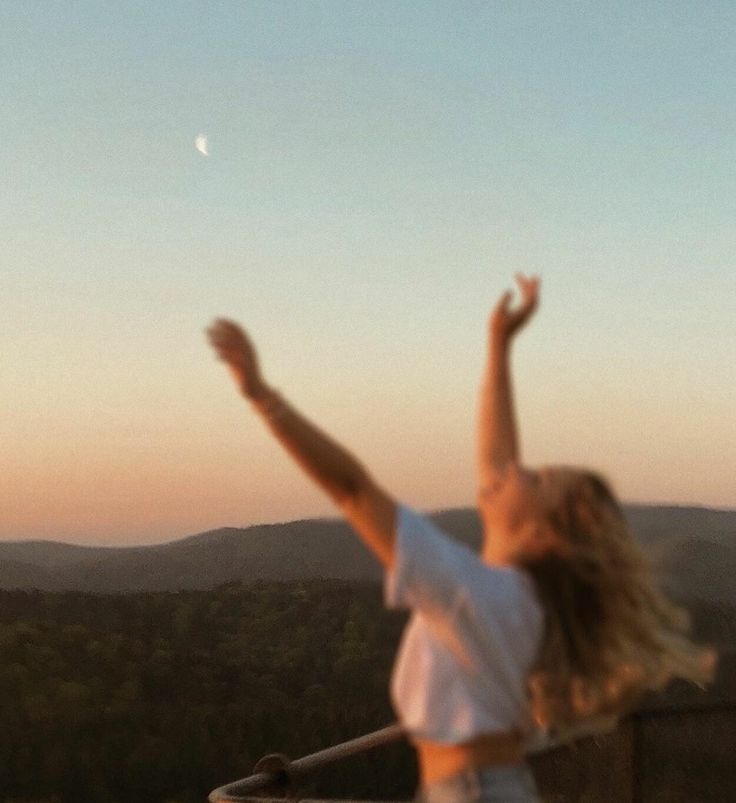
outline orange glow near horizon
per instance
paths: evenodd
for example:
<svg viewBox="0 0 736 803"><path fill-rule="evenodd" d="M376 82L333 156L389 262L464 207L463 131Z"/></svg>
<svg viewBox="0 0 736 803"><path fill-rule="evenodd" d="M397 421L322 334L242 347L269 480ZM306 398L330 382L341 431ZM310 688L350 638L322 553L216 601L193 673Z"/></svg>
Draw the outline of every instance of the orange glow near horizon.
<svg viewBox="0 0 736 803"><path fill-rule="evenodd" d="M269 435L265 427L236 395L222 372L217 414L194 416L191 428L162 412L159 432L155 419L121 434L111 426L85 441L83 431L90 423L80 422L65 435L9 444L16 459L6 467L0 495L2 540L37 538L78 543L120 545L165 542L215 528L339 515L339 511L307 479ZM668 419L651 410L649 416L661 427L644 446L624 414L615 420L588 399L587 413L559 408L553 422L542 414L546 402L525 390L526 403L520 405L525 453L531 465L562 463L590 465L608 475L624 501L729 506L729 453L704 439L699 458L695 448L663 436ZM465 414L457 419L449 415L449 406L436 401L431 410L423 406L413 416L404 399L397 414L350 422L346 402L331 429L333 436L347 444L390 492L418 508L431 509L472 506L475 501L472 393L461 400ZM326 403L318 405L316 420L329 418Z"/></svg>

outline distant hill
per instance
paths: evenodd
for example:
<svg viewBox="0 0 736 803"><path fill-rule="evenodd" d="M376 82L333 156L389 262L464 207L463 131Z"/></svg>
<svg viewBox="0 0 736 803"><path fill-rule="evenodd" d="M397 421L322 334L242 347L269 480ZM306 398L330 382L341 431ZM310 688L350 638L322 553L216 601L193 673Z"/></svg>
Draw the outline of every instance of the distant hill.
<svg viewBox="0 0 736 803"><path fill-rule="evenodd" d="M73 590L108 593L212 588L231 581L284 580L327 578L350 580L381 580L379 565L345 523L332 519L317 519L278 524L213 530L170 543L141 547L88 547L44 541L21 541L0 543L0 589ZM640 506L627 506L626 512L634 532L652 558L663 584L679 596L736 602L736 511L722 511L700 508ZM447 532L475 548L480 544L481 526L475 509L452 509L432 516Z"/></svg>

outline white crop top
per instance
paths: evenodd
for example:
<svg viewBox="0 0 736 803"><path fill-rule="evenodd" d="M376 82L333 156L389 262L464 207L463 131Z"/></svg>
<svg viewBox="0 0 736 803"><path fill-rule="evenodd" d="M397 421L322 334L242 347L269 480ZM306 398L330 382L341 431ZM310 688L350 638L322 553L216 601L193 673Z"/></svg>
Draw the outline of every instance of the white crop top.
<svg viewBox="0 0 736 803"><path fill-rule="evenodd" d="M384 591L387 608L412 608L412 614L401 641L391 680L391 696L396 712L411 738L454 744L465 742L483 733L517 730L530 735L526 679L539 650L545 619L531 580L523 571L510 567L494 567L483 562L472 550L449 537L431 521L401 504L398 508L393 568L386 573Z"/></svg>

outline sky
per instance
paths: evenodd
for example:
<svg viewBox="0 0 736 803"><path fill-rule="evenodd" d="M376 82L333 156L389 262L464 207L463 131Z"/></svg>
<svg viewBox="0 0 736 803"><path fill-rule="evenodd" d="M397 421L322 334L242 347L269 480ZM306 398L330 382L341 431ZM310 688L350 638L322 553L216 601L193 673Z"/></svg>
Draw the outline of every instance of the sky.
<svg viewBox="0 0 736 803"><path fill-rule="evenodd" d="M592 466L608 475L624 501L736 508L736 70L736 7L733 3L455 2L52 2L11 0L0 8L0 106L3 110L0 209L0 413L0 540L46 539L112 545L164 542L214 528L338 514L330 502L303 477L238 394L202 334L214 316L233 317L251 332L267 380L308 417L351 450L385 488L406 503L425 510L474 504L474 430L489 311L519 270L543 279L540 311L514 347L513 365L523 459L532 465L558 463ZM194 146L199 134L209 137L207 157Z"/></svg>

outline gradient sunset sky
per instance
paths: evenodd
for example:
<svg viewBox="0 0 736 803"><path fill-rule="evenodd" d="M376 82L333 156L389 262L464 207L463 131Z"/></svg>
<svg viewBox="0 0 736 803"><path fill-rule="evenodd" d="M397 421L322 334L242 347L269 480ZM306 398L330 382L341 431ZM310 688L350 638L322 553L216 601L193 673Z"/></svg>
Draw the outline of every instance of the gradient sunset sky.
<svg viewBox="0 0 736 803"><path fill-rule="evenodd" d="M513 354L524 458L529 462L587 464L608 473L624 500L736 508L736 6L731 2L108 2L3 2L0 18L2 132L0 222L2 243L0 537L119 545L169 541L206 529L335 514L252 415L205 342L203 329L218 314L241 320L259 348L265 375L291 402L355 452L385 487L414 507L428 510L474 503L474 423L488 311L518 270L542 276L542 306ZM209 157L194 148L199 133L209 137Z"/></svg>

